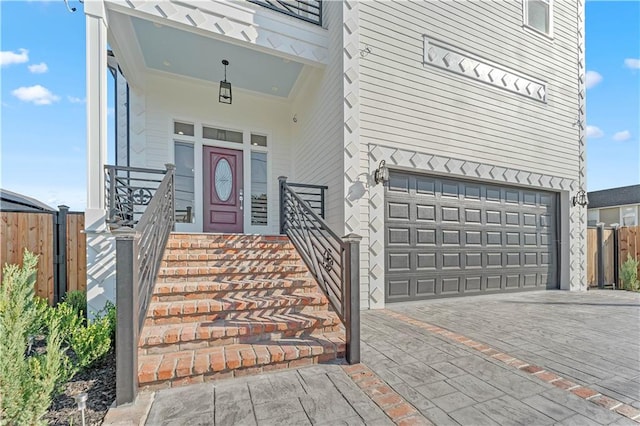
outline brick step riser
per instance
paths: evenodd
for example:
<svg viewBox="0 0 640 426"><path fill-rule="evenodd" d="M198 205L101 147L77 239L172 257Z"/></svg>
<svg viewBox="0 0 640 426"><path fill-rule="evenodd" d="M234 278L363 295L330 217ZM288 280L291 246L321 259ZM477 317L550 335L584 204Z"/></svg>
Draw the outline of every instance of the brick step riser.
<svg viewBox="0 0 640 426"><path fill-rule="evenodd" d="M299 273L308 272L304 264L296 265L274 265L266 262L261 265L231 266L226 265L222 266L193 266L170 268L161 268L158 273L158 277L189 276L198 275L209 276L230 274L239 275L252 275Z"/></svg>
<svg viewBox="0 0 640 426"><path fill-rule="evenodd" d="M199 282L206 281L231 281L254 280L261 280L259 279L271 280L299 278L304 278L309 276L309 271L300 271L302 272L266 273L239 273L191 275L181 275L159 276L156 282L163 283Z"/></svg>
<svg viewBox="0 0 640 426"><path fill-rule="evenodd" d="M202 249L228 251L229 253L245 250L268 250L279 251L281 250L294 251L295 247L290 243L277 243L255 242L241 242L235 243L210 241L205 240L201 241L179 241L181 242L170 241L167 243L166 250L170 253L176 250L181 250Z"/></svg>
<svg viewBox="0 0 640 426"><path fill-rule="evenodd" d="M210 347L219 347L236 344L258 344L276 338L298 338L307 336L313 333L324 333L337 332L342 329L341 324L330 326L321 326L305 328L298 330L289 330L280 332L264 333L257 335L247 335L228 337L224 337L207 340L195 340L191 341L152 345L143 345L139 346L139 355L171 353L178 351L198 349Z"/></svg>
<svg viewBox="0 0 640 426"><path fill-rule="evenodd" d="M266 242L289 243L290 242L287 236L279 234L275 235L261 235L239 234L228 234L222 233L218 234L202 233L187 233L175 232L170 235L170 241L182 241L186 240L191 241L201 240L214 241L230 241L234 242L241 241L262 241Z"/></svg>
<svg viewBox="0 0 640 426"><path fill-rule="evenodd" d="M216 292L269 290L282 289L309 288L317 288L317 284L313 278L308 276L289 279L266 280L217 281L156 283L153 294L155 295L176 294L182 294L200 292Z"/></svg>
<svg viewBox="0 0 640 426"><path fill-rule="evenodd" d="M265 310L264 308L251 310L235 311L226 311L202 313L184 314L161 316L148 315L145 319L145 326L152 325L162 325L179 324L200 322L222 320L239 320L262 315L271 315L325 311L329 311L329 304L289 306L287 307L266 309L264 314L259 312ZM152 308L150 306L150 313Z"/></svg>
<svg viewBox="0 0 640 426"><path fill-rule="evenodd" d="M345 357L345 352L344 345L340 345L337 351L321 353L322 354L299 357L290 360L263 362L257 362L251 366L241 366L236 368L217 371L210 369L207 371L201 371L194 366L187 367L179 365L177 360L176 363L174 377L169 379L149 381L144 381L143 377L139 376L139 388L146 390L155 390L204 382L241 377L290 368L296 368L321 363L328 362Z"/></svg>
<svg viewBox="0 0 640 426"><path fill-rule="evenodd" d="M294 246L275 245L261 246L250 246L246 245L242 247L225 245L213 244L210 247L202 243L194 244L192 247L185 243L181 243L185 247L174 247L167 245L164 252L165 255L175 256L186 255L227 256L235 255L248 256L270 255L277 256L296 256L298 253Z"/></svg>
<svg viewBox="0 0 640 426"><path fill-rule="evenodd" d="M151 301L156 302L184 301L191 300L206 300L226 298L249 297L270 297L283 295L287 296L308 294L318 292L315 287L310 286L308 287L295 287L261 290L251 290L245 291L241 290L205 291L199 291L179 293L157 294L153 294Z"/></svg>
<svg viewBox="0 0 640 426"><path fill-rule="evenodd" d="M249 299L195 300L172 302L162 302L152 303L149 307L147 317L154 319L162 317L181 315L190 315L200 313L205 314L209 313L230 312L253 312L262 313L274 309L284 309L296 307L313 306L327 306L328 300L325 296L316 292L305 295L296 295L277 298L273 297L268 297L261 300Z"/></svg>
<svg viewBox="0 0 640 426"><path fill-rule="evenodd" d="M276 259L271 259L267 257L252 259L207 260L201 260L197 259L185 260L163 260L161 263L161 268L237 268L258 267L262 268L270 266L276 267L278 266L304 268L306 266L302 260L298 258Z"/></svg>

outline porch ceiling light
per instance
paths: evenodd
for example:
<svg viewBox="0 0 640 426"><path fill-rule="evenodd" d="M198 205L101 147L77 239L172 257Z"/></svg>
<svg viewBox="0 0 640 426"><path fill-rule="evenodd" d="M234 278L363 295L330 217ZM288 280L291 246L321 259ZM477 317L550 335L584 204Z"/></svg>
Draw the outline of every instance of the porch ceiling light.
<svg viewBox="0 0 640 426"><path fill-rule="evenodd" d="M386 164L385 160L381 160L378 167L375 171L374 174L374 180L376 184L384 183L385 182L389 180L389 171L387 167L386 168Z"/></svg>
<svg viewBox="0 0 640 426"><path fill-rule="evenodd" d="M588 199L586 191L583 189L581 189L573 196L572 201L573 206L577 206L578 205L584 207L588 205Z"/></svg>
<svg viewBox="0 0 640 426"><path fill-rule="evenodd" d="M232 104L232 90L231 83L227 81L226 71L229 64L229 61L225 59L221 61L224 66L224 80L220 81L219 94L219 103Z"/></svg>

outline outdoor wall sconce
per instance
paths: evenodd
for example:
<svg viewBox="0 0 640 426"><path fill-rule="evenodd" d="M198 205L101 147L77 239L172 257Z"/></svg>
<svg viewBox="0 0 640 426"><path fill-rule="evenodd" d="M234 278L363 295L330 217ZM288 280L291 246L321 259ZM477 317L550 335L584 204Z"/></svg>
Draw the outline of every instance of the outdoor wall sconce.
<svg viewBox="0 0 640 426"><path fill-rule="evenodd" d="M385 182L389 180L389 173L385 160L381 160L378 167L375 171L374 174L374 180L376 184L384 183Z"/></svg>
<svg viewBox="0 0 640 426"><path fill-rule="evenodd" d="M577 206L578 205L584 207L588 205L588 200L586 191L584 189L580 189L572 198L572 202L573 206Z"/></svg>
<svg viewBox="0 0 640 426"><path fill-rule="evenodd" d="M231 83L227 81L226 71L229 64L228 60L225 59L221 61L224 66L224 80L220 81L219 94L219 103L232 104L232 90Z"/></svg>

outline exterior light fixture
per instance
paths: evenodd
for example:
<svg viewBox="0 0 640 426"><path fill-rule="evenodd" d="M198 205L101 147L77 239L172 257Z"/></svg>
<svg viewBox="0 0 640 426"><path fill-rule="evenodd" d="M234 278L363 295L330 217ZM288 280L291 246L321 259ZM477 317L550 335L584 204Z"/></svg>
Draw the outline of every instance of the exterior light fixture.
<svg viewBox="0 0 640 426"><path fill-rule="evenodd" d="M228 60L225 59L221 61L224 66L224 80L220 81L219 94L219 103L232 104L232 90L231 83L227 81L226 71L229 64Z"/></svg>
<svg viewBox="0 0 640 426"><path fill-rule="evenodd" d="M88 394L86 392L82 392L84 393L77 394L74 398L77 405L79 411L81 411L82 417L82 425L85 426L85 415L86 403L88 398Z"/></svg>
<svg viewBox="0 0 640 426"><path fill-rule="evenodd" d="M588 199L586 191L584 189L580 189L572 198L572 202L573 206L577 206L578 205L584 207L588 205Z"/></svg>
<svg viewBox="0 0 640 426"><path fill-rule="evenodd" d="M374 180L376 184L384 183L385 182L389 180L389 172L386 166L386 164L385 160L382 160L379 164L378 168L375 170L374 175Z"/></svg>

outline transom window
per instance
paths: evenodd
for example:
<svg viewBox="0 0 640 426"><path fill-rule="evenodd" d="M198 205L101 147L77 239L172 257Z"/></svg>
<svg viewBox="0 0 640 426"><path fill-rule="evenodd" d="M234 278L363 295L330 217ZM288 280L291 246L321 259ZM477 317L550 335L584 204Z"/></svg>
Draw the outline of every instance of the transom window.
<svg viewBox="0 0 640 426"><path fill-rule="evenodd" d="M552 35L552 0L523 0L524 18L524 22L525 26L529 27L545 35L550 36Z"/></svg>
<svg viewBox="0 0 640 426"><path fill-rule="evenodd" d="M243 143L243 133L241 132L235 131L203 126L203 138L224 141L238 143Z"/></svg>

